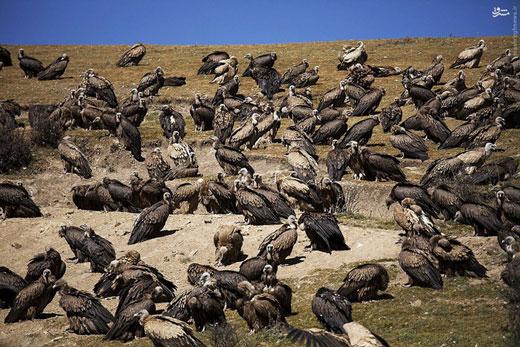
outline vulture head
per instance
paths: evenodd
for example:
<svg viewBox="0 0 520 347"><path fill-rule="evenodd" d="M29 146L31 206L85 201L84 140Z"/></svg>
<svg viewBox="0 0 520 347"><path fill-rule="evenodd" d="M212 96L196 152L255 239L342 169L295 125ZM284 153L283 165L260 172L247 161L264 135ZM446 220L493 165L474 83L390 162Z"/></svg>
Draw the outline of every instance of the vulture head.
<svg viewBox="0 0 520 347"><path fill-rule="evenodd" d="M502 243L505 247L507 253L512 255L513 254L518 253L520 247L519 247L518 243L513 236L508 236L502 240Z"/></svg>
<svg viewBox="0 0 520 347"><path fill-rule="evenodd" d="M405 132L405 129L403 127L396 125L392 125L391 128L391 132L394 136L395 135L401 134Z"/></svg>
<svg viewBox="0 0 520 347"><path fill-rule="evenodd" d="M245 179L250 177L249 171L245 168L241 168L238 172L238 175L241 176L242 179Z"/></svg>
<svg viewBox="0 0 520 347"><path fill-rule="evenodd" d="M442 55L438 55L438 57L437 55L434 61L437 63L439 63L443 61L443 57Z"/></svg>
<svg viewBox="0 0 520 347"><path fill-rule="evenodd" d="M350 141L348 144L352 149L355 152L357 152L359 148L358 143L357 141Z"/></svg>
<svg viewBox="0 0 520 347"><path fill-rule="evenodd" d="M121 122L121 120L122 114L118 112L117 114L116 112L115 118L116 124L122 123Z"/></svg>
<svg viewBox="0 0 520 347"><path fill-rule="evenodd" d="M501 117L497 117L495 120L496 125L501 128L502 127L506 126L505 119Z"/></svg>
<svg viewBox="0 0 520 347"><path fill-rule="evenodd" d="M479 40L478 45L479 48L484 48L485 46L485 41L483 40Z"/></svg>
<svg viewBox="0 0 520 347"><path fill-rule="evenodd" d="M484 147L484 152L485 150L486 155L489 155L491 152L496 150L497 148L497 146L493 143L488 143L490 142L486 143Z"/></svg>
<svg viewBox="0 0 520 347"><path fill-rule="evenodd" d="M303 60L302 58L302 63L307 66L308 66L308 60L304 58Z"/></svg>
<svg viewBox="0 0 520 347"><path fill-rule="evenodd" d="M258 123L259 114L258 113L254 113L251 118L252 119L252 123L253 127L256 127Z"/></svg>
<svg viewBox="0 0 520 347"><path fill-rule="evenodd" d="M297 226L296 221L296 216L292 215L290 215L287 219L287 223L289 226L289 228L294 228L294 230Z"/></svg>
<svg viewBox="0 0 520 347"><path fill-rule="evenodd" d="M357 45L359 49L360 48L363 48L364 47L364 43L361 41L359 41Z"/></svg>
<svg viewBox="0 0 520 347"><path fill-rule="evenodd" d="M253 61L253 57L251 53L248 53L244 55L244 58L251 61L252 59Z"/></svg>
<svg viewBox="0 0 520 347"><path fill-rule="evenodd" d="M455 222L462 223L465 221L464 217L461 212L462 211L457 211L454 216L454 219L453 219Z"/></svg>
<svg viewBox="0 0 520 347"><path fill-rule="evenodd" d="M322 186L330 186L332 183L331 179L328 177L324 177L322 180Z"/></svg>
<svg viewBox="0 0 520 347"><path fill-rule="evenodd" d="M295 94L296 87L294 85L290 85L289 88L289 94L290 96L294 96Z"/></svg>
<svg viewBox="0 0 520 347"><path fill-rule="evenodd" d="M44 283L49 284L55 281L55 279L53 275L51 270L49 269L45 269L42 274L42 276Z"/></svg>
<svg viewBox="0 0 520 347"><path fill-rule="evenodd" d="M20 59L24 57L24 49L22 48L20 48L18 52L18 59Z"/></svg>
<svg viewBox="0 0 520 347"><path fill-rule="evenodd" d="M255 295L256 290L254 286L248 281L243 281L239 283L238 283L237 287L239 291L243 293L245 297L250 298Z"/></svg>
<svg viewBox="0 0 520 347"><path fill-rule="evenodd" d="M236 74L233 78L233 80L236 82L234 83L239 83L239 76L237 75Z"/></svg>
<svg viewBox="0 0 520 347"><path fill-rule="evenodd" d="M164 71L163 70L160 66L155 69L155 73L160 76L164 75Z"/></svg>
<svg viewBox="0 0 520 347"><path fill-rule="evenodd" d="M88 238L92 237L94 234L94 230L88 226L84 224L79 227L84 231L84 236Z"/></svg>
<svg viewBox="0 0 520 347"><path fill-rule="evenodd" d="M266 264L263 269L263 273L265 274L269 274L273 273L273 269L272 265L268 264ZM272 251L273 247L273 245L268 243L267 247L268 251L270 246L270 251Z"/></svg>
<svg viewBox="0 0 520 347"><path fill-rule="evenodd" d="M172 133L171 142L172 143L179 143L180 138L180 134L179 131L175 131Z"/></svg>
<svg viewBox="0 0 520 347"><path fill-rule="evenodd" d="M499 206L503 206L502 205L505 199L505 193L501 190L496 193L496 198Z"/></svg>
<svg viewBox="0 0 520 347"><path fill-rule="evenodd" d="M52 288L56 290L61 291L63 289L67 288L68 286L67 282L63 279L58 279L54 284Z"/></svg>
<svg viewBox="0 0 520 347"><path fill-rule="evenodd" d="M221 172L217 173L217 176L216 181L222 183L224 182L225 173Z"/></svg>
<svg viewBox="0 0 520 347"><path fill-rule="evenodd" d="M333 139L331 145L331 149L334 150L336 149L336 146L338 141L337 139Z"/></svg>
<svg viewBox="0 0 520 347"><path fill-rule="evenodd" d="M277 55L276 52L271 52L270 54L271 58L273 61L277 59Z"/></svg>
<svg viewBox="0 0 520 347"><path fill-rule="evenodd" d="M58 233L60 237L64 237L66 235L67 227L66 225L61 225L58 231Z"/></svg>
<svg viewBox="0 0 520 347"><path fill-rule="evenodd" d="M320 67L319 66L315 66L314 68L314 72L317 73L319 72Z"/></svg>
<svg viewBox="0 0 520 347"><path fill-rule="evenodd" d="M415 200L411 198L407 197L408 198L404 198L401 202L401 205L406 208L410 208L413 205L415 205Z"/></svg>
<svg viewBox="0 0 520 347"><path fill-rule="evenodd" d="M208 272L203 272L199 278L198 284L202 286L208 281L211 279L211 274Z"/></svg>
<svg viewBox="0 0 520 347"><path fill-rule="evenodd" d="M150 315L148 311L145 309L144 309L134 314L135 319L136 318L139 318L139 322L142 326L146 320L149 316Z"/></svg>
<svg viewBox="0 0 520 347"><path fill-rule="evenodd" d="M154 300L158 300L162 295L164 291L162 287L158 286L156 286L152 292L151 296Z"/></svg>
<svg viewBox="0 0 520 347"><path fill-rule="evenodd" d="M63 61L66 61L64 60L68 61L69 59L68 55L65 53L63 53L60 59Z"/></svg>

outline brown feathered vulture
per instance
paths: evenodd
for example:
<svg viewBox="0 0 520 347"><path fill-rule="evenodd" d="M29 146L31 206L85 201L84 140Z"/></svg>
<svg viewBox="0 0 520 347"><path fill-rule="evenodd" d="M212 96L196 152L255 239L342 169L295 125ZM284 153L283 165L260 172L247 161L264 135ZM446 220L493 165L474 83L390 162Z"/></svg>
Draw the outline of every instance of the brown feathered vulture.
<svg viewBox="0 0 520 347"><path fill-rule="evenodd" d="M462 69L463 68L477 68L479 64L485 48L485 44L484 40L480 40L476 46L472 46L464 49L457 57L456 61L450 65L450 68Z"/></svg>
<svg viewBox="0 0 520 347"><path fill-rule="evenodd" d="M184 214L192 214L198 208L199 199L201 188L204 183L204 179L199 179L195 182L184 182L176 186L177 187L173 190L172 199L172 209L180 209L180 212Z"/></svg>
<svg viewBox="0 0 520 347"><path fill-rule="evenodd" d="M3 64L3 66L12 66L12 61L10 52L4 47L0 46L0 62L4 63Z"/></svg>
<svg viewBox="0 0 520 347"><path fill-rule="evenodd" d="M389 275L385 267L379 264L362 264L349 271L343 281L343 283L337 292L352 302L358 302L372 300L376 299L378 296L378 291L384 291L387 289L389 282Z"/></svg>
<svg viewBox="0 0 520 347"><path fill-rule="evenodd" d="M458 240L441 235L436 235L430 238L430 243L432 247L433 253L439 261L439 268L441 272L449 276L455 276L486 277L487 269L482 265L478 261L470 248L464 245Z"/></svg>
<svg viewBox="0 0 520 347"><path fill-rule="evenodd" d="M146 54L146 47L141 43L137 43L132 46L124 52L116 64L119 67L137 66Z"/></svg>
<svg viewBox="0 0 520 347"><path fill-rule="evenodd" d="M398 182L406 182L406 176L400 167L400 161L395 157L382 153L373 153L366 147L361 147L360 153L362 160L366 179L373 180L392 180Z"/></svg>
<svg viewBox="0 0 520 347"><path fill-rule="evenodd" d="M45 253L41 253L37 254L31 259L27 265L27 272L25 278L26 282L33 282L39 279L45 270L50 270L52 274L56 279L60 279L64 274L66 270L66 264L62 260L59 252L51 248L47 248Z"/></svg>
<svg viewBox="0 0 520 347"><path fill-rule="evenodd" d="M43 66L42 62L35 58L25 55L24 49L20 48L18 53L19 67L24 71L25 78L29 78L36 77L40 72L44 70L44 66Z"/></svg>
<svg viewBox="0 0 520 347"><path fill-rule="evenodd" d="M312 134L312 140L315 145L322 144L329 144L335 139L339 139L346 133L348 128L347 121L342 117L338 118L323 124Z"/></svg>
<svg viewBox="0 0 520 347"><path fill-rule="evenodd" d="M311 243L308 247L311 251L316 250L328 253L330 253L334 250L348 250L350 249L346 244L342 233L339 227L337 219L333 215L326 213L316 213L304 212L298 220L299 228L305 232Z"/></svg>
<svg viewBox="0 0 520 347"><path fill-rule="evenodd" d="M253 175L254 170L251 166L246 156L238 149L228 146L224 145L218 141L216 141L213 146L215 150L215 157L217 161L226 174L233 175L237 175L239 170L242 168L246 168L249 173Z"/></svg>
<svg viewBox="0 0 520 347"><path fill-rule="evenodd" d="M311 182L305 182L297 177L296 172L292 172L290 176L279 180L275 179L279 191L290 201L294 204L297 204L301 210L318 212L323 211L323 202L320 196L319 187Z"/></svg>
<svg viewBox="0 0 520 347"><path fill-rule="evenodd" d="M213 123L215 111L211 105L204 102L199 94L196 94L195 100L190 109L190 114L193 119L195 126L195 130L199 131L213 130Z"/></svg>
<svg viewBox="0 0 520 347"><path fill-rule="evenodd" d="M219 172L215 180L210 180L207 184L206 189L203 189L201 193L201 202L209 213L224 214L232 213L237 214L238 210L236 204L236 198L232 189L224 180L224 173Z"/></svg>
<svg viewBox="0 0 520 347"><path fill-rule="evenodd" d="M297 76L293 81L293 85L298 88L302 88L314 85L316 84L320 77L319 74L319 66L315 66L314 68Z"/></svg>
<svg viewBox="0 0 520 347"><path fill-rule="evenodd" d="M193 289L188 295L186 299L186 307L194 322L197 331L203 331L207 327L211 325L225 324L226 320L224 312L226 302L224 297L218 287L217 280L211 277L209 273L204 273L201 277L202 286Z"/></svg>
<svg viewBox="0 0 520 347"><path fill-rule="evenodd" d="M2 182L0 185L0 206L3 210L5 218L11 218L20 217L25 218L38 217L42 216L40 209L33 201L30 194L21 183Z"/></svg>
<svg viewBox="0 0 520 347"><path fill-rule="evenodd" d="M205 346L193 333L187 324L174 318L162 315L150 315L147 310L142 310L135 315L139 318L139 322L143 327L145 333L156 346L170 346L203 347Z"/></svg>
<svg viewBox="0 0 520 347"><path fill-rule="evenodd" d="M324 287L320 287L313 298L311 306L313 312L319 321L325 328L328 331L340 334L344 332L342 328L344 324L352 321L352 306L345 296L341 295L330 289Z"/></svg>
<svg viewBox="0 0 520 347"><path fill-rule="evenodd" d="M293 84L294 79L305 72L307 69L309 65L307 59L303 59L300 63L291 67L283 74L282 79L282 83L285 84Z"/></svg>
<svg viewBox="0 0 520 347"><path fill-rule="evenodd" d="M96 97L97 99L105 101L109 106L114 108L118 106L118 102L111 82L107 79L102 76L96 74L93 69L88 69L83 75L83 81L82 83L85 89L85 95Z"/></svg>
<svg viewBox="0 0 520 347"><path fill-rule="evenodd" d="M70 248L74 255L74 257L69 260L74 260L78 263L86 262L87 260L85 256L82 252L83 245L83 241L85 236L86 229L83 225L79 227L62 225L58 231L59 236L65 239Z"/></svg>
<svg viewBox="0 0 520 347"><path fill-rule="evenodd" d="M243 253L242 252L243 237L241 233L241 228L234 226L224 226L215 232L213 239L215 250L217 266L227 265L239 260Z"/></svg>
<svg viewBox="0 0 520 347"><path fill-rule="evenodd" d="M515 289L520 289L520 257L517 252L513 257L511 261L506 264L505 269L501 273L501 279L509 286Z"/></svg>
<svg viewBox="0 0 520 347"><path fill-rule="evenodd" d="M27 282L20 276L6 267L0 266L0 309L6 309L12 307L15 298L20 291L27 286Z"/></svg>
<svg viewBox="0 0 520 347"><path fill-rule="evenodd" d="M128 244L133 244L147 240L155 234L162 230L172 209L171 193L164 193L163 200L142 211L135 221Z"/></svg>
<svg viewBox="0 0 520 347"><path fill-rule="evenodd" d="M423 187L419 185L409 182L403 182L395 184L389 195L386 200L386 206L389 208L392 203L396 202L400 203L403 199L408 198L412 198L417 205L420 206L425 213L435 218L439 218L439 208L432 198L430 196L428 191Z"/></svg>
<svg viewBox="0 0 520 347"><path fill-rule="evenodd" d="M498 214L496 210L488 205L472 203L465 203L460 206L459 211L457 211L454 217L454 221L465 224L470 225L474 228L474 232L475 236L490 236L495 235L502 229L503 225L502 221L498 218Z"/></svg>
<svg viewBox="0 0 520 347"><path fill-rule="evenodd" d="M499 191L496 194L497 201L498 205L498 210L502 218L507 220L517 225L520 224L520 199L514 199L518 198L515 193L517 193L518 188L514 187L507 187L507 189Z"/></svg>
<svg viewBox="0 0 520 347"><path fill-rule="evenodd" d="M467 117L468 121L460 125L453 129L448 137L439 145L438 149L445 149L457 147L464 147L467 143L470 134L477 128L478 124L478 120L473 114Z"/></svg>
<svg viewBox="0 0 520 347"><path fill-rule="evenodd" d="M220 61L225 60L230 58L229 54L227 52L221 51L215 51L205 56L202 60L202 65L198 70L197 74L200 75L206 74L206 75L215 73L215 68L220 65Z"/></svg>
<svg viewBox="0 0 520 347"><path fill-rule="evenodd" d="M59 79L64 73L68 65L69 57L64 53L53 62L46 67L40 72L38 74L38 80L52 80Z"/></svg>
<svg viewBox="0 0 520 347"><path fill-rule="evenodd" d="M337 88L332 89L326 92L321 99L317 109L321 111L331 106L334 107L340 107L344 105L346 96L345 90L346 82L342 80Z"/></svg>
<svg viewBox="0 0 520 347"><path fill-rule="evenodd" d="M126 118L121 115L121 113L116 113L116 120L117 128L116 133L119 141L124 148L130 151L133 157L138 161L145 161L141 154L141 135L139 129L129 122Z"/></svg>
<svg viewBox="0 0 520 347"><path fill-rule="evenodd" d="M356 46L343 46L342 51L338 56L340 62L337 66L337 70L346 70L353 65L358 63L363 64L367 61L368 57L365 47L364 43L360 40Z"/></svg>
<svg viewBox="0 0 520 347"><path fill-rule="evenodd" d="M258 248L258 256L267 256L267 248L270 247L274 265L278 265L284 262L287 257L291 254L293 248L297 241L298 236L297 229L296 217L293 215L288 217L287 223L264 238Z"/></svg>
<svg viewBox="0 0 520 347"><path fill-rule="evenodd" d="M323 202L324 212L334 213L337 211L342 211L345 206L345 195L342 186L337 182L332 180L328 177L323 177L320 183L320 194Z"/></svg>
<svg viewBox="0 0 520 347"><path fill-rule="evenodd" d="M185 137L185 122L184 118L181 113L174 110L170 104L163 106L159 115L159 119L161 127L163 131L164 136L168 139L172 137L174 132L177 131L181 139Z"/></svg>
<svg viewBox="0 0 520 347"><path fill-rule="evenodd" d="M110 312L102 305L98 299L88 292L78 290L69 286L62 278L53 285L53 289L57 290L60 295L59 305L66 313L69 324L69 331L81 335L85 335L106 334L109 329L109 324L113 322L114 318Z"/></svg>
<svg viewBox="0 0 520 347"><path fill-rule="evenodd" d="M331 145L331 149L328 153L326 159L327 172L330 179L334 181L340 181L345 174L347 170L350 158L350 149L344 149L337 146L337 140L333 140Z"/></svg>
<svg viewBox="0 0 520 347"><path fill-rule="evenodd" d="M386 89L382 88L372 90L366 94L358 101L356 106L352 112L352 116L360 116L373 114L379 105L382 99L385 94L385 90Z"/></svg>
<svg viewBox="0 0 520 347"><path fill-rule="evenodd" d="M146 73L141 79L137 87L138 91L143 93L146 96L153 96L157 95L159 91L164 85L164 72L161 67L157 67L154 71Z"/></svg>
<svg viewBox="0 0 520 347"><path fill-rule="evenodd" d="M459 196L453 188L446 184L442 184L428 190L431 196L431 199L436 206L438 206L444 220L452 220L462 204L463 204L463 200Z"/></svg>
<svg viewBox="0 0 520 347"><path fill-rule="evenodd" d="M234 183L234 191L237 201L237 205L239 209L244 216L245 222L248 224L258 225L273 224L278 224L280 220L274 209L273 205L262 195L247 187L245 183L236 180Z"/></svg>
<svg viewBox="0 0 520 347"><path fill-rule="evenodd" d="M261 175L255 173L253 176L253 187L254 191L260 194L266 198L272 205L275 212L280 218L285 219L295 215L295 213L289 202L281 193L267 185L263 183Z"/></svg>
<svg viewBox="0 0 520 347"><path fill-rule="evenodd" d="M373 130L379 123L379 118L376 116L372 116L368 118L360 121L351 126L346 133L339 146L342 148L346 148L348 143L352 141L356 141L360 145L365 145L369 141L372 136Z"/></svg>
<svg viewBox="0 0 520 347"><path fill-rule="evenodd" d="M62 140L58 146L58 150L61 158L64 162L64 169L66 173L70 172L75 173L82 177L87 179L92 177L92 171L89 164L88 160L78 147L70 140L73 139L69 136L65 136Z"/></svg>
<svg viewBox="0 0 520 347"><path fill-rule="evenodd" d="M5 318L3 323L14 323L19 321L30 320L38 317L52 300L55 294L55 290L53 286L56 281L56 279L49 269L45 269L37 279L19 291L15 298L11 309Z"/></svg>
<svg viewBox="0 0 520 347"><path fill-rule="evenodd" d="M402 127L395 125L391 129L392 134L390 137L390 142L393 147L399 150L403 158L418 159L422 161L429 159L428 152L428 148L423 138L420 137L411 132L408 131Z"/></svg>
<svg viewBox="0 0 520 347"><path fill-rule="evenodd" d="M277 56L275 52L270 53L266 53L253 58L253 56L249 53L244 56L244 58L248 59L250 62L248 66L244 72L243 72L242 76L247 77L253 77L253 69L258 67L263 68L272 68L277 59Z"/></svg>
<svg viewBox="0 0 520 347"><path fill-rule="evenodd" d="M408 275L409 280L406 286L410 286L414 285L436 289L442 289L443 283L439 267L438 261L429 245L428 241L424 241L429 246L424 249L417 247L416 242L422 239L422 236L413 236L404 240L399 257L399 263L404 272Z"/></svg>
<svg viewBox="0 0 520 347"><path fill-rule="evenodd" d="M91 272L105 272L105 270L112 261L115 260L115 251L111 242L95 233L93 229L87 226L82 226L82 230L85 230L81 249L81 253L90 264Z"/></svg>

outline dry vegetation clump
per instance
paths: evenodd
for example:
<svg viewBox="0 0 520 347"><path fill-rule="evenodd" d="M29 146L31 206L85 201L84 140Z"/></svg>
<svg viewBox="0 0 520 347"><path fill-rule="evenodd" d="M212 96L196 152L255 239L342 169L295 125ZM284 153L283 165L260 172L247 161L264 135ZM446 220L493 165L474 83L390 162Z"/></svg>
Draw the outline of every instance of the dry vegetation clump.
<svg viewBox="0 0 520 347"><path fill-rule="evenodd" d="M508 317L508 329L511 333L509 337L509 341L511 346L520 346L520 291L509 288L504 289L504 297L507 303L505 305Z"/></svg>
<svg viewBox="0 0 520 347"><path fill-rule="evenodd" d="M29 121L32 128L32 140L36 145L45 146L56 148L63 136L63 129L62 125L51 120L50 116L55 107L50 105L32 105L29 109Z"/></svg>
<svg viewBox="0 0 520 347"><path fill-rule="evenodd" d="M362 190L360 186L349 184L344 187L345 200L345 204L343 210L339 212L349 215L356 215L359 211L359 205L361 201L361 194Z"/></svg>
<svg viewBox="0 0 520 347"><path fill-rule="evenodd" d="M25 131L17 129L11 129L7 127L0 127L0 173L9 173L20 169L27 166L32 161L32 155L30 143L27 139Z"/></svg>

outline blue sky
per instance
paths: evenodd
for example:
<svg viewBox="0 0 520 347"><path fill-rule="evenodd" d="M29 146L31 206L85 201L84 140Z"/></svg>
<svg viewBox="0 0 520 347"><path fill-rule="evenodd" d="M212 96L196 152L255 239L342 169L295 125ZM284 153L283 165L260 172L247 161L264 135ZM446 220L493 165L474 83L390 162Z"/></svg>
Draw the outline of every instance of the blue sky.
<svg viewBox="0 0 520 347"><path fill-rule="evenodd" d="M129 44L139 41L152 44L235 44L327 41L351 39L414 37L479 36L512 35L513 21L513 6L520 3L512 1L456 0L421 1L371 0L344 1L336 0L265 0L247 1L227 0L221 1L199 0L186 1L106 0L56 0L52 1L0 0L0 43L21 44ZM496 6L510 10L510 15L493 18L491 12Z"/></svg>

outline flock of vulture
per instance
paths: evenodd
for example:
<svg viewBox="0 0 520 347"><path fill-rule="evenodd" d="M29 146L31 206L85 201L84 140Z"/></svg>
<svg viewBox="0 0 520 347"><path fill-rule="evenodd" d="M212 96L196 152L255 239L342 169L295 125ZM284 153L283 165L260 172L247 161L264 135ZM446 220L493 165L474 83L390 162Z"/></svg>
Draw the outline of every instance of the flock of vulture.
<svg viewBox="0 0 520 347"><path fill-rule="evenodd" d="M324 329L300 329L290 325L292 289L275 276L292 252L300 228L309 239L308 252L349 251L335 214L345 209L345 195L340 182L349 171L356 180L397 182L386 201L402 231L399 264L409 278L407 285L443 289L443 276L486 277L486 270L469 247L440 231L438 220L451 220L473 226L476 235L496 237L509 260L501 276L506 284L520 291L520 189L510 183L519 168L516 157L491 158L503 131L520 127L520 60L508 50L488 64L476 85L466 85L464 68L478 68L486 45L482 41L462 51L450 68L461 69L452 80L440 83L445 69L442 55L436 57L426 70L367 65L368 55L362 42L341 51L337 70L346 70L346 77L322 96L316 108L310 88L319 78L319 66L310 69L306 58L282 74L275 69L276 53L245 57L249 62L241 77L254 79L264 97L251 97L240 94L239 59L219 50L204 57L198 74L215 76L210 82L219 85L212 99L197 94L189 110L197 131L212 133L214 155L222 170L214 179L201 178L195 150L185 141L185 117L168 104L157 108L163 133L169 144L165 157L159 147L142 157L140 127L147 114L152 99L163 86L185 84L184 78L166 77L160 67L145 75L127 98L118 100L111 82L91 69L84 72L82 83L53 110L31 109L35 118L45 116L62 128L105 129L148 170L148 179L132 173L128 184L104 177L99 182L71 187L72 200L78 209L138 213L128 240L129 245L160 236L163 228L174 210L191 215L200 204L211 214L243 214L245 223L253 225L282 224L261 242L256 256L243 260L243 237L239 226L222 227L214 235L216 267L195 263L188 266L187 274L191 289L178 293L176 285L156 268L143 262L135 249L118 259L111 243L87 226L63 226L58 232L74 254L74 262L89 262L91 271L102 274L92 293L74 289L66 284L66 266L59 253L51 248L29 260L25 278L4 267L0 268L0 308L9 309L5 324L37 318L58 292L72 332L78 334L103 334L107 340L127 341L146 335L157 346L203 346L188 324L192 322L197 331L225 324L227 310L236 310L253 332L277 326L291 341L309 346L387 346L385 340L352 320L352 302L376 299L389 285L389 274L382 264L363 264L350 271L339 289L319 288L312 301L312 310ZM439 149L462 148L457 154L433 160L417 184L407 179L398 157L372 151L367 144L378 125L388 134L389 143L401 153L400 157L422 161L429 160L428 143L435 143ZM276 174L270 183L249 163L247 151L277 142L286 146L290 175ZM0 184L0 217L41 217L41 211L22 184L6 182ZM18 60L26 78L50 79L62 77L70 58L65 54L46 67L20 49ZM93 174L87 157L68 135L57 146L66 172L90 179ZM403 93L388 106L376 113L386 90L372 86L377 78L401 74ZM0 124L16 129L20 106L11 100L0 103ZM116 65L120 67L138 65L147 51L141 43L126 51ZM105 309L99 298L119 297L116 312ZM403 121L402 105L415 104L416 113ZM12 64L9 52L0 47L0 58L4 67ZM449 116L466 122L451 130L444 121ZM330 145L326 158L319 157L315 145ZM169 188L165 182L188 177L198 177ZM278 136L282 118L290 119L294 123ZM242 261L239 271L223 270L219 267ZM318 161L326 163L327 175L319 178ZM271 99L287 85L287 93L274 104ZM158 302L170 303L161 314L155 309ZM349 128L345 120L367 115Z"/></svg>

